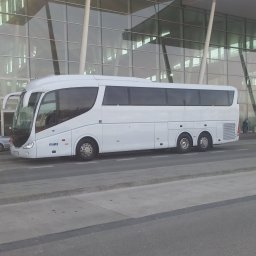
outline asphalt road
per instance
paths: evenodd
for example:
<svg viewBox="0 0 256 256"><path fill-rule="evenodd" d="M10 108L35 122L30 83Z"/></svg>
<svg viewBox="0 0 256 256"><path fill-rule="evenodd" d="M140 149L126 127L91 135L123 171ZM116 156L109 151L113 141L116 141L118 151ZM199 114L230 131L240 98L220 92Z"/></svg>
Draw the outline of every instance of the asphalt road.
<svg viewBox="0 0 256 256"><path fill-rule="evenodd" d="M91 162L79 162L71 158L32 160L14 158L6 152L0 155L0 223L0 256L65 255L88 256L143 255L176 256L211 256L222 255L226 256L256 255L256 224L255 220L256 206L256 195L254 187L256 176L256 140L244 140L236 143L217 146L207 152L194 151L188 154L181 155L172 150L139 152L103 155ZM170 193L173 204L166 205ZM210 203L189 203L192 198L196 202L212 202ZM219 199L226 193L230 199ZM232 198L232 190L240 196ZM179 197L184 200L180 205ZM160 194L163 190L168 194ZM153 207L159 204L159 209ZM12 234L18 237L12 239ZM72 206L65 209L65 205ZM252 192L248 191L249 185Z"/></svg>
<svg viewBox="0 0 256 256"><path fill-rule="evenodd" d="M102 155L96 160L89 162L81 162L77 161L73 158L59 158L34 160L15 158L11 156L7 152L0 154L0 204L10 203L34 199L60 196L84 192L93 192L103 190L107 190L119 187L127 187L165 182L179 179L192 178L203 176L224 174L256 170L256 160L255 156L256 148L256 140L245 140L235 143L216 146L211 150L207 152L198 152L195 150L188 154L178 154L173 150L137 152Z"/></svg>
<svg viewBox="0 0 256 256"><path fill-rule="evenodd" d="M255 236L256 232L256 227L255 216L256 210L255 197L241 199L189 208L172 212L154 215L137 219L132 219L64 232L20 241L2 245L0 245L0 250L1 256L33 256L37 255L58 256L58 255L67 256L73 255L80 256L162 256L214 256L218 255L225 256L255 256L256 250Z"/></svg>

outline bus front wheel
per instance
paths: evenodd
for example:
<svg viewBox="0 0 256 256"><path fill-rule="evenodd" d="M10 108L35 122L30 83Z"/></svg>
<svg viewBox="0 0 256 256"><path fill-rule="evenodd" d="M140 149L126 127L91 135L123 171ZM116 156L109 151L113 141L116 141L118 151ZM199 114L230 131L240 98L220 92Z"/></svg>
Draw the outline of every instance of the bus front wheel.
<svg viewBox="0 0 256 256"><path fill-rule="evenodd" d="M89 139L84 139L79 142L77 146L76 153L78 159L85 161L89 161L93 159L97 156L98 150L97 145L92 139L88 138Z"/></svg>
<svg viewBox="0 0 256 256"><path fill-rule="evenodd" d="M190 152L192 145L192 141L191 137L187 134L181 134L178 139L177 144L177 148L179 153L185 153Z"/></svg>

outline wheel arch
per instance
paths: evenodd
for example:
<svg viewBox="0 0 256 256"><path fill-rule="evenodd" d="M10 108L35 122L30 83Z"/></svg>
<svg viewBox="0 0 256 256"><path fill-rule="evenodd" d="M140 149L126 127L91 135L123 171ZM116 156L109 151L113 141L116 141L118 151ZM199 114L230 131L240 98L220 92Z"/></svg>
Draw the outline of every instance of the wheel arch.
<svg viewBox="0 0 256 256"><path fill-rule="evenodd" d="M76 155L77 151L77 147L80 142L84 140L90 140L94 142L97 148L97 153L99 153L99 144L97 140L98 139L93 138L95 137L89 136L85 136L83 137L79 137L81 138L77 139L74 145L73 151L73 155Z"/></svg>

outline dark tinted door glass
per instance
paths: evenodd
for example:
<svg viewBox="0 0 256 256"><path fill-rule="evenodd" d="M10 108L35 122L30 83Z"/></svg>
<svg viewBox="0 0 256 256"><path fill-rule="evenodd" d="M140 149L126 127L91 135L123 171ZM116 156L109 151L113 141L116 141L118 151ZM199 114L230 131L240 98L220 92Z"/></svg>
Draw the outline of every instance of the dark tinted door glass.
<svg viewBox="0 0 256 256"><path fill-rule="evenodd" d="M140 105L149 106L162 106L166 105L166 90L161 88L146 88L138 87L137 87L130 88L131 105L137 105L142 106Z"/></svg>
<svg viewBox="0 0 256 256"><path fill-rule="evenodd" d="M127 87L123 87L107 86L105 90L104 98L103 101L103 105L129 105L128 89Z"/></svg>
<svg viewBox="0 0 256 256"><path fill-rule="evenodd" d="M88 87L90 88L76 88L62 89L58 91L59 102L59 106L58 121L60 123L75 117L86 112L92 108L96 100L98 89L98 88L91 87L93 88Z"/></svg>

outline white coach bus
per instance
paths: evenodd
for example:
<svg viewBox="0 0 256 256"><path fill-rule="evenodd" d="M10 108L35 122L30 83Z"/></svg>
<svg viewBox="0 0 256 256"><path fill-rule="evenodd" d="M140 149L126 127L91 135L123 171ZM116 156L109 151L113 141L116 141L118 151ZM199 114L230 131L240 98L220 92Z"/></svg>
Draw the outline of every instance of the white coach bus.
<svg viewBox="0 0 256 256"><path fill-rule="evenodd" d="M65 76L53 76L31 82L21 94L20 101L15 114L13 123L11 151L13 155L28 158L35 158L77 155L81 160L91 160L99 153L150 149L171 148L176 147L180 153L189 152L194 145L201 151L205 151L214 145L238 140L238 135L239 106L237 102L238 92L233 86L222 86L156 83L140 78L96 76L67 75Z"/></svg>

